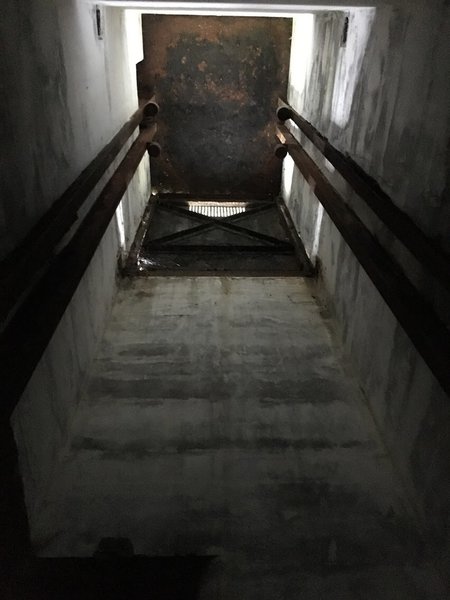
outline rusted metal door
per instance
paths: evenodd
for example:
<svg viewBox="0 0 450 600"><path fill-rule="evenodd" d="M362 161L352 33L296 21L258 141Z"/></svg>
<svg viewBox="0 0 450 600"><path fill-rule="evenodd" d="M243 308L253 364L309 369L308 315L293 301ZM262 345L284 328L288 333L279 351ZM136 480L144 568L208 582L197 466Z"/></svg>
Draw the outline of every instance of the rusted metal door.
<svg viewBox="0 0 450 600"><path fill-rule="evenodd" d="M286 95L292 20L279 18L217 17L143 15L144 59L138 66L138 84L140 96L148 98L155 94L161 109L158 118L158 140L163 150L160 158L152 163L152 183L161 192L177 192L195 196L216 195L251 198L269 198L277 195L280 187L281 163L274 157L273 150L276 143L273 117L277 107L277 97Z"/></svg>

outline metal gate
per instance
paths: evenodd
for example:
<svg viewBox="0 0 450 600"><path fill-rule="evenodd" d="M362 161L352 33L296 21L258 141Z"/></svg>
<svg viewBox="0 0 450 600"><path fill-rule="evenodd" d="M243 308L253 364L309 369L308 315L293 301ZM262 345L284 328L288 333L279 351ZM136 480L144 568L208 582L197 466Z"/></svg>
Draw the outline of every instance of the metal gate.
<svg viewBox="0 0 450 600"><path fill-rule="evenodd" d="M134 273L143 275L153 273L198 274L205 273L256 274L311 275L312 268L302 244L293 227L283 203L279 201L252 201L213 199L192 199L173 196L165 196L152 199L147 220L147 229L142 231L139 247L131 257Z"/></svg>

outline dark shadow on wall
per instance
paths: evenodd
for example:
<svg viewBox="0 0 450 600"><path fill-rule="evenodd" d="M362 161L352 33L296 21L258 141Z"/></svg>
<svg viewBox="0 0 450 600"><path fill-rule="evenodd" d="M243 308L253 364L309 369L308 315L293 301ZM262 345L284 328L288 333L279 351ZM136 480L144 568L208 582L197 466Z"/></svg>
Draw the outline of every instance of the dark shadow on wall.
<svg viewBox="0 0 450 600"><path fill-rule="evenodd" d="M2 584L1 597L7 600L80 600L140 600L144 598L155 600L197 600L202 578L214 557L204 556L154 557L134 556L115 558L41 558L32 559L17 569L12 581L6 586Z"/></svg>

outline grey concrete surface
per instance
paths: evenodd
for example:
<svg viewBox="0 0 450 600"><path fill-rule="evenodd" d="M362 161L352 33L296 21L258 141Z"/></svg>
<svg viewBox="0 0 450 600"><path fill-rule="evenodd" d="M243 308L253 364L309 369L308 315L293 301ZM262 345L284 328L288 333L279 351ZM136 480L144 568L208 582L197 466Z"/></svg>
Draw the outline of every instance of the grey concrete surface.
<svg viewBox="0 0 450 600"><path fill-rule="evenodd" d="M449 92L450 55L448 49L450 30L450 7L440 0L432 3L420 1L402 7L380 6L374 12L350 11L347 45L341 46L344 13L332 13L294 19L289 101L344 153L349 153L391 196L394 202L411 217L424 232L448 250L450 217L447 150L450 129ZM450 405L449 400L326 214L321 215L318 203L309 185L289 161L285 161L284 196L307 251L317 257L321 272L317 292L336 318L344 345L385 440L435 542L447 559L446 571L450 574L450 447ZM450 295L412 257L355 195L350 193L325 161L319 162L321 168L384 246L405 269L408 275L448 326L450 315Z"/></svg>
<svg viewBox="0 0 450 600"><path fill-rule="evenodd" d="M125 6L142 10L143 13L158 14L163 10L165 14L184 14L215 15L219 14L242 15L281 16L285 17L292 16L314 10L315 12L324 11L328 12L332 9L347 10L351 7L365 7L386 6L385 0L353 0L349 3L344 3L337 0L301 0L276 0L269 3L261 3L250 0L246 2L235 0L228 2L209 2L193 4L184 0L177 2L166 0L155 5L149 0L104 0L105 4L121 7ZM394 6L420 6L420 0L391 0L390 4Z"/></svg>
<svg viewBox="0 0 450 600"><path fill-rule="evenodd" d="M200 599L317 600L385 600L446 598L438 579L430 565L413 517L354 380L345 372L328 326L305 281L291 278L154 278L129 281L119 293L84 400L80 403L71 433L71 440L32 533L37 552L43 556L91 556L102 537L129 537L137 553L152 555L215 555L202 587Z"/></svg>
<svg viewBox="0 0 450 600"><path fill-rule="evenodd" d="M95 2L33 0L29 2L7 2L2 5L0 22L2 89L0 104L2 116L0 155L1 172L0 185L0 258L17 245L29 230L125 123L138 106L135 66L142 56L142 40L139 14L130 15L118 9L104 9L104 35L102 41L95 36ZM148 156L141 163L68 308L32 377L11 420L17 444L28 512L31 522L39 511L60 452L66 443L71 419L111 309L116 289L117 257L130 248L150 194L150 178ZM96 198L132 143L131 139L85 202L88 207ZM81 218L86 211L84 206L78 213Z"/></svg>

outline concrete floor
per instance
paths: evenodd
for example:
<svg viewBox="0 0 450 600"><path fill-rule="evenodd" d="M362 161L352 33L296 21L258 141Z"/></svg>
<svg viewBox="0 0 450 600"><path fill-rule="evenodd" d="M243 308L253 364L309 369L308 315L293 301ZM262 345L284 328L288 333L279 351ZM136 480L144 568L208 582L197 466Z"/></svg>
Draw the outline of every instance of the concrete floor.
<svg viewBox="0 0 450 600"><path fill-rule="evenodd" d="M425 557L422 544L387 455L383 450L355 382L344 371L328 329L306 281L295 278L153 278L130 281L120 292L94 368L90 386L74 421L72 438L46 504L33 531L37 549L42 556L91 556L102 537L129 537L136 552L149 555L214 555L200 595L201 600L346 600L433 599L446 597Z"/></svg>

